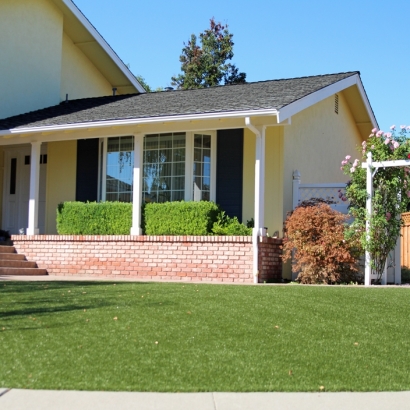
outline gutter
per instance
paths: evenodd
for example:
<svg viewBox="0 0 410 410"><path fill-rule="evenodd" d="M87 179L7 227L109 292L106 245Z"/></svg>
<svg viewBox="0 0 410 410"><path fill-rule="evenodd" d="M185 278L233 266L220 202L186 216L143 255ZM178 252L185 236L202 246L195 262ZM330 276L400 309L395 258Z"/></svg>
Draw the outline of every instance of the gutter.
<svg viewBox="0 0 410 410"><path fill-rule="evenodd" d="M176 115L172 116L126 119L113 120L89 122L59 125L22 128L16 128L0 131L0 136L9 136L15 134L22 134L59 131L88 129L134 125L141 125L170 122L178 122L200 120L206 120L232 118L240 118L248 116L277 116L278 112L276 109L266 109L268 110L236 111L232 111L221 113L194 114L179 116Z"/></svg>

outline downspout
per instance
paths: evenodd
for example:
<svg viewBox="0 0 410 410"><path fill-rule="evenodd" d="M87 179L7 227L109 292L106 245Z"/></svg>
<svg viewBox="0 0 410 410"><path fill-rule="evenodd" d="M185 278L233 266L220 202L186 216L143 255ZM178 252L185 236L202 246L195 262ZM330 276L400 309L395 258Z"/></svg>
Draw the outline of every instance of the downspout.
<svg viewBox="0 0 410 410"><path fill-rule="evenodd" d="M260 222L261 215L260 214L260 177L262 149L262 139L260 131L251 123L250 117L245 117L245 124L248 129L255 134L256 138L256 147L255 170L255 187L254 210L254 227L252 233L253 262L253 283L258 283L258 276L259 272L258 265L258 238L261 233L260 230L261 223Z"/></svg>

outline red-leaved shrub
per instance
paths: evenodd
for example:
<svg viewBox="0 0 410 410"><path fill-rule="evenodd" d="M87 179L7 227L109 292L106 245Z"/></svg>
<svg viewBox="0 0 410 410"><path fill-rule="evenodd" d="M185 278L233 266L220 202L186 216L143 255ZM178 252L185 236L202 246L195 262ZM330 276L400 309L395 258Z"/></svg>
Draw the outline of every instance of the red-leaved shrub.
<svg viewBox="0 0 410 410"><path fill-rule="evenodd" d="M292 259L292 252L294 262L292 268L294 272L299 272L296 280L302 283L323 283L328 284L340 282L349 282L358 280L357 260L354 254L354 250L344 238L345 224L348 217L332 209L327 203L308 203L302 204L293 211L286 219L283 252L282 260Z"/></svg>

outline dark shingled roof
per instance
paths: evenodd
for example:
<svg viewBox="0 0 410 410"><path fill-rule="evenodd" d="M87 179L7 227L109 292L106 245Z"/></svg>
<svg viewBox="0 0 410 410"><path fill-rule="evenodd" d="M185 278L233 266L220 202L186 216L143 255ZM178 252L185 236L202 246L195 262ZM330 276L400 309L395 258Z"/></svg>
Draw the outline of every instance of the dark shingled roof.
<svg viewBox="0 0 410 410"><path fill-rule="evenodd" d="M0 120L0 130L5 130L19 128L27 128L87 123L99 121L152 118L170 116L180 116L190 114L218 113L249 110L280 109L287 105L334 83L360 73L356 71L344 73L267 81L234 85L220 86L202 89L168 91L153 93L112 96L81 99L63 102L58 105Z"/></svg>

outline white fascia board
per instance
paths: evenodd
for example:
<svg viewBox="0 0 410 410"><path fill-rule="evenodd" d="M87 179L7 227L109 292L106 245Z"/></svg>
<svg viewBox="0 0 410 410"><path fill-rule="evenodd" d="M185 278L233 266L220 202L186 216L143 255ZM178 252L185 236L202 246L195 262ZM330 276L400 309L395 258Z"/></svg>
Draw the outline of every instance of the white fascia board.
<svg viewBox="0 0 410 410"><path fill-rule="evenodd" d="M137 125L158 123L175 122L206 120L210 120L228 118L253 117L262 116L277 116L277 109L267 109L265 110L240 111L198 114L191 114L185 115L144 118L117 120L112 120L60 125L24 128L17 128L4 131L0 131L0 136L6 136L16 134L22 134L59 131L88 129L120 126Z"/></svg>
<svg viewBox="0 0 410 410"><path fill-rule="evenodd" d="M278 122L281 122L307 108L353 85L357 85L361 96L369 116L372 122L373 126L377 126L377 122L375 118L359 75L355 74L328 86L298 100L280 109L278 113Z"/></svg>
<svg viewBox="0 0 410 410"><path fill-rule="evenodd" d="M145 90L134 76L127 67L121 60L98 32L85 17L73 3L71 0L61 0L69 9L87 30L96 41L103 49L109 56L123 73L131 83L140 93L145 93Z"/></svg>

